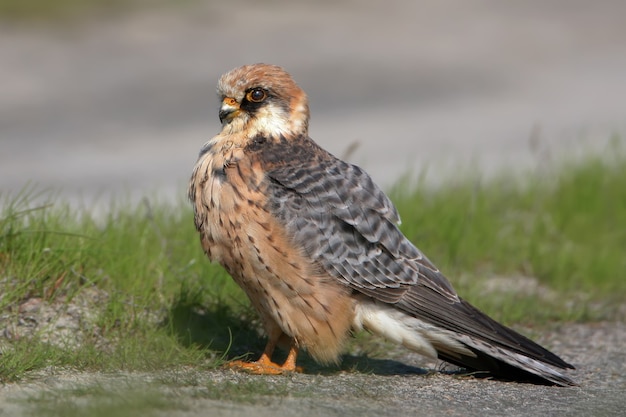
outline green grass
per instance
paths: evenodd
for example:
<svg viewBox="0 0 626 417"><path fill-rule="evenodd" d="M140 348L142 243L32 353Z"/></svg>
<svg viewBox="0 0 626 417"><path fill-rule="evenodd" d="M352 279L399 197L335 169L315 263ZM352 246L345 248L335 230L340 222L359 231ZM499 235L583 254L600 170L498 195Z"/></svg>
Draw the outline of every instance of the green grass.
<svg viewBox="0 0 626 417"><path fill-rule="evenodd" d="M432 191L406 193L400 184L390 193L402 216L404 233L424 251L452 281L461 295L499 319L507 321L592 320L611 318L612 308L626 300L626 159L619 145L609 153L591 156L584 160L562 164L559 168L516 177L504 175L495 180L485 181L478 175L466 175L464 179ZM500 297L485 297L483 281L495 276L511 277L513 285L520 278L533 278L543 288L557 296L531 297L505 293Z"/></svg>
<svg viewBox="0 0 626 417"><path fill-rule="evenodd" d="M38 195L31 188L18 195L3 195L0 211L0 324L10 329L17 325L26 301L41 299L43 304L65 307L84 305L81 311L90 313L80 324L80 345L47 344L45 329L39 329L27 338L0 339L0 382L13 381L46 367L71 367L82 370L114 371L119 370L141 371L189 366L211 368L230 358L263 349L257 333L258 323L244 295L221 268L210 264L202 253L188 203L169 204L147 199L137 205L113 204L107 215L95 218L87 211L74 209L53 196ZM503 175L494 180L482 180L479 175L467 175L436 188L399 183L389 192L403 217L402 231L448 276L462 296L497 319L507 323L540 326L556 321L615 320L619 306L626 301L626 157L620 149L550 170L518 176ZM506 291L507 282L512 286L523 279L537 284L534 292ZM486 291L494 277L505 277L504 291Z"/></svg>

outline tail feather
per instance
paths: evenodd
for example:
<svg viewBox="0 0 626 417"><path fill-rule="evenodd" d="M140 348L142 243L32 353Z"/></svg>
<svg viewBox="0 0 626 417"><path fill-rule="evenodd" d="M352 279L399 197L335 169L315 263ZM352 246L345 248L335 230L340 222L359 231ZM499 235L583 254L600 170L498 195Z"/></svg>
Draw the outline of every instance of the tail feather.
<svg viewBox="0 0 626 417"><path fill-rule="evenodd" d="M437 349L438 357L453 364L477 371L484 371L496 376L508 379L550 383L564 386L576 384L573 380L558 370L575 368L553 353L522 335L492 319L462 299L452 302L440 293L422 285L416 285L409 290L394 307L413 317L449 333L453 339L467 347L474 355L469 355L462 352L450 354L449 350Z"/></svg>
<svg viewBox="0 0 626 417"><path fill-rule="evenodd" d="M493 347L477 341L469 341L467 347L474 355L451 355L447 352L438 352L438 357L445 361L469 370L480 376L491 376L508 380L544 384L553 384L563 386L576 386L577 382L550 366L542 362L517 353L503 350L494 350ZM480 348L474 347L470 345L480 346Z"/></svg>

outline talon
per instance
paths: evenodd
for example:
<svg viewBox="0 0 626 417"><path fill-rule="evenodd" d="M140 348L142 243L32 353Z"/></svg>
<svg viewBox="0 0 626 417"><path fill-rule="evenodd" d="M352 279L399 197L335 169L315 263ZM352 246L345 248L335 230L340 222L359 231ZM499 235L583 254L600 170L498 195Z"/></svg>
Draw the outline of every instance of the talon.
<svg viewBox="0 0 626 417"><path fill-rule="evenodd" d="M280 365L270 362L269 363L260 361L248 362L238 360L230 362L225 365L227 368L232 369L238 371L242 371L257 375L279 375L284 373L291 372L287 369L283 369Z"/></svg>
<svg viewBox="0 0 626 417"><path fill-rule="evenodd" d="M297 347L292 347L284 364L280 365L273 362L266 353L263 353L257 361L249 362L238 360L229 362L224 366L228 368L239 371L243 371L258 375L278 375L295 372L299 373L303 373L303 368L299 366L296 366L295 360L297 355Z"/></svg>

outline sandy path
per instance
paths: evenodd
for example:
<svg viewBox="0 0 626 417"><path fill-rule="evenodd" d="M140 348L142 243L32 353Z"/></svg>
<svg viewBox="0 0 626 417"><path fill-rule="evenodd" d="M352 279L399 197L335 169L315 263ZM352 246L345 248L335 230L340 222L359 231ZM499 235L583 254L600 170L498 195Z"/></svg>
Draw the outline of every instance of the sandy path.
<svg viewBox="0 0 626 417"><path fill-rule="evenodd" d="M161 10L60 30L0 28L0 190L17 191L28 182L57 189L72 199L129 192L134 195L157 190L169 198L181 195L199 147L218 130L214 85L219 74L242 63L262 61L280 64L287 68L310 95L312 112L311 136L331 151L340 155L355 140L361 145L350 158L370 171L378 182L389 184L405 171L450 172L456 163L476 160L486 173L507 166L522 168L545 162L530 149L529 138L539 139L539 148L558 155L587 147L601 148L612 133L624 133L626 124L623 98L626 94L626 2L604 0L592 2L562 0L507 3L486 0L413 2L409 1L366 2L276 3L277 7L260 6L259 2L241 0L166 12Z"/></svg>

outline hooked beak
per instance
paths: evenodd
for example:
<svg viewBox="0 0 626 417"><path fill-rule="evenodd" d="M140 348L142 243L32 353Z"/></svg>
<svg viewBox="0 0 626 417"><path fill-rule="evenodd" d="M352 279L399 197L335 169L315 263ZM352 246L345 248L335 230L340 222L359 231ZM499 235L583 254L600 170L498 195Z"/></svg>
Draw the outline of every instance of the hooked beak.
<svg viewBox="0 0 626 417"><path fill-rule="evenodd" d="M219 119L222 124L228 123L234 118L241 112L238 102L233 98L229 97L225 97L222 102L219 113Z"/></svg>

